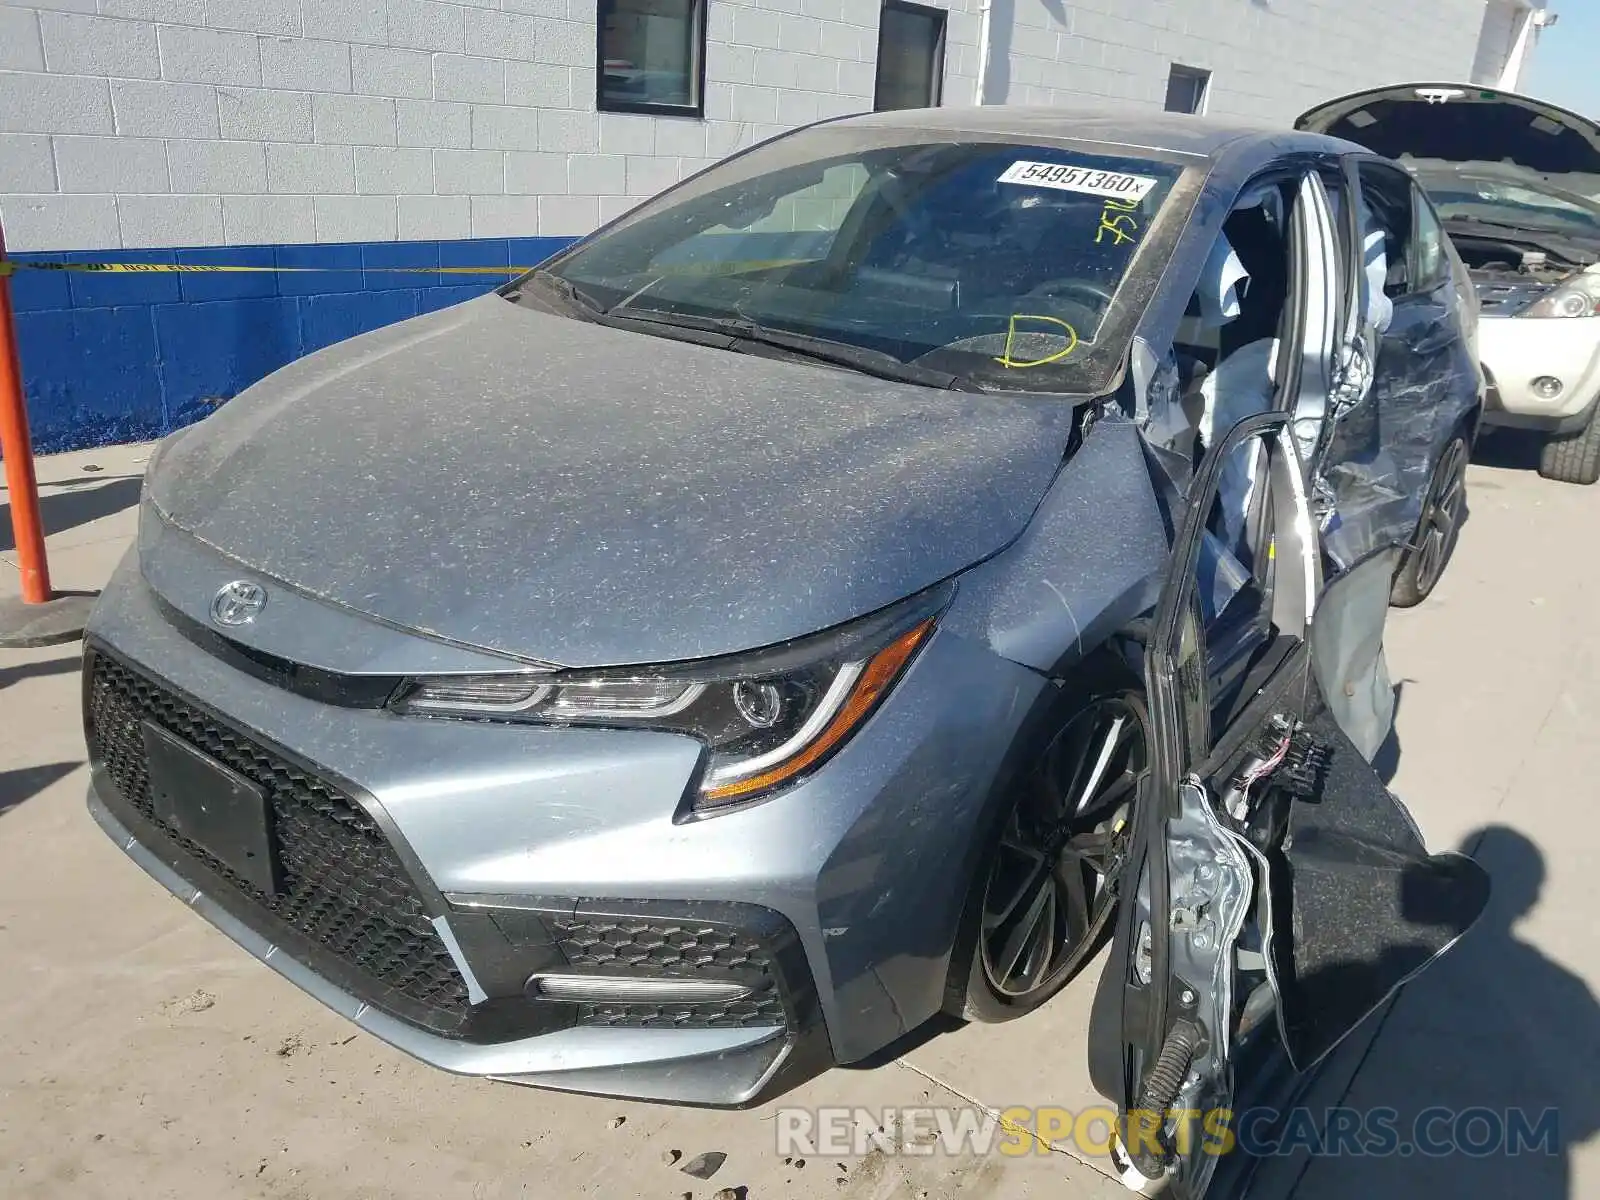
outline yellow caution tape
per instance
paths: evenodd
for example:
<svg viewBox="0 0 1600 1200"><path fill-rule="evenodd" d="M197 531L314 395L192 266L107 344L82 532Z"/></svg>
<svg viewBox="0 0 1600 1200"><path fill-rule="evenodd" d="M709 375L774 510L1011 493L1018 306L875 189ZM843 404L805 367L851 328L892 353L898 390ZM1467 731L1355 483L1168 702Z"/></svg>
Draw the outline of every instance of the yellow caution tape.
<svg viewBox="0 0 1600 1200"><path fill-rule="evenodd" d="M112 263L0 260L0 279L22 271L57 271L95 273L301 273L356 272L409 274L494 275L509 276L522 274L533 268L521 266L489 267L462 266L410 267L295 267L201 264L155 263Z"/></svg>
<svg viewBox="0 0 1600 1200"><path fill-rule="evenodd" d="M0 279L23 271L57 271L91 273L307 273L352 272L461 275L520 275L534 268L525 266L415 266L284 267L276 266L163 263L69 262L0 260ZM655 268L666 275L709 275L732 274L799 265L816 259L781 259L671 264Z"/></svg>

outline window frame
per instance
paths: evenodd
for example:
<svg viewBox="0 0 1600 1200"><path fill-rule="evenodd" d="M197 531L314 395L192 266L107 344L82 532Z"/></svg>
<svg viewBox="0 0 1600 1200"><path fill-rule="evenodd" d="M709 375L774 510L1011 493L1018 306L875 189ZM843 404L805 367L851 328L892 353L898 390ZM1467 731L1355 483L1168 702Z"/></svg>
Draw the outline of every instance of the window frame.
<svg viewBox="0 0 1600 1200"><path fill-rule="evenodd" d="M1213 76L1213 72L1204 68L1194 67L1173 61L1169 66L1166 96L1164 100L1164 111L1177 114L1203 116L1208 106ZM1198 83L1196 106L1190 109L1178 109L1170 107L1173 85L1179 78Z"/></svg>
<svg viewBox="0 0 1600 1200"><path fill-rule="evenodd" d="M1413 293L1431 292L1449 282L1453 275L1447 234L1442 219L1426 191L1417 181L1412 180L1413 203L1412 264L1411 269ZM1422 278L1422 217L1425 213L1440 235L1439 260L1434 271L1426 279Z"/></svg>
<svg viewBox="0 0 1600 1200"><path fill-rule="evenodd" d="M928 104L919 107L936 108L942 106L944 78L947 58L949 13L947 9L908 0L883 0L880 10L876 55L874 62L874 87L873 112L906 111L898 108L886 109L881 106L882 69L885 44L882 14L890 10L930 18L935 21L937 33L933 48L933 59L930 72L930 94Z"/></svg>
<svg viewBox="0 0 1600 1200"><path fill-rule="evenodd" d="M1388 160L1373 156L1354 156L1362 200L1370 211L1382 218L1388 210L1376 208L1366 198L1369 192L1367 177L1369 171L1393 181L1393 186L1405 188L1407 223L1402 254L1398 256L1386 245L1386 253L1392 274L1395 261L1403 261L1405 269L1405 286L1398 290L1386 283L1383 293L1392 301L1400 301L1430 289L1418 287L1416 245L1417 240L1416 195L1419 190L1414 178L1400 166Z"/></svg>
<svg viewBox="0 0 1600 1200"><path fill-rule="evenodd" d="M597 113L620 113L705 120L705 94L708 39L708 10L711 0L684 0L689 9L689 36L692 62L687 76L694 102L690 106L647 101L632 102L608 97L605 86L606 22L609 10L614 10L617 0L597 0L596 10L595 67L596 72L595 103Z"/></svg>

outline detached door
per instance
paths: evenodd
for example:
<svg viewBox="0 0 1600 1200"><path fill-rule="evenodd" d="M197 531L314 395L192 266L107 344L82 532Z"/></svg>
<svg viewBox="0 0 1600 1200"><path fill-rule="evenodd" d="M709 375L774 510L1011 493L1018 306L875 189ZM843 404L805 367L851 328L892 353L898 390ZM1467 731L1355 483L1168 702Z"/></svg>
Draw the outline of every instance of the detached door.
<svg viewBox="0 0 1600 1200"><path fill-rule="evenodd" d="M1242 420L1202 462L1175 546L1144 664L1151 723L1151 767L1137 801L1128 871L1112 954L1097 993L1090 1032L1090 1068L1098 1089L1120 1107L1119 1164L1132 1187L1182 1197L1203 1196L1215 1169L1223 1116L1237 1090L1236 1066L1261 1056L1243 1053L1264 1039L1278 1040L1297 1070L1308 1070L1392 993L1454 943L1481 913L1488 896L1487 876L1459 854L1430 855L1410 818L1342 732L1322 699L1310 654L1321 567L1304 477L1289 413L1267 413ZM1261 590L1270 633L1250 667L1245 702L1215 730L1195 571L1202 532L1214 518L1220 470L1230 453L1257 453L1264 515L1250 568Z"/></svg>

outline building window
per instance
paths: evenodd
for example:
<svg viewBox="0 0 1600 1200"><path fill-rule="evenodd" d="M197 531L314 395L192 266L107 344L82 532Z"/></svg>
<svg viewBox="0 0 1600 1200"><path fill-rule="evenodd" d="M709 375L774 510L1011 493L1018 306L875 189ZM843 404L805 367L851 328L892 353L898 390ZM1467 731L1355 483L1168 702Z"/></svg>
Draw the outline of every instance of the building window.
<svg viewBox="0 0 1600 1200"><path fill-rule="evenodd" d="M598 0L597 110L702 117L703 99L706 0Z"/></svg>
<svg viewBox="0 0 1600 1200"><path fill-rule="evenodd" d="M945 10L894 0L887 0L881 14L877 67L875 105L877 111L933 107L941 102L946 16Z"/></svg>
<svg viewBox="0 0 1600 1200"><path fill-rule="evenodd" d="M1209 71L1173 64L1170 70L1167 85L1165 111L1192 114L1204 113L1211 75Z"/></svg>

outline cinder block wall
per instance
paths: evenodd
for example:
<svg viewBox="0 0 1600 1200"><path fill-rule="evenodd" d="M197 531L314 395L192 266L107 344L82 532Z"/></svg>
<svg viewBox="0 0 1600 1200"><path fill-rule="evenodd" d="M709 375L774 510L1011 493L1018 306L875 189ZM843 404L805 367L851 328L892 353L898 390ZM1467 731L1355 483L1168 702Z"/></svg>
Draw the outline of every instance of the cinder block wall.
<svg viewBox="0 0 1600 1200"><path fill-rule="evenodd" d="M57 250L579 235L741 146L792 126L873 107L879 5L876 0L711 0L708 17L705 120L595 112L596 5L584 0L0 0L0 210L15 249ZM950 24L947 66L952 99L970 102L976 65L977 19L961 11Z"/></svg>
<svg viewBox="0 0 1600 1200"><path fill-rule="evenodd" d="M1285 125L1318 102L1365 88L1412 81L1467 80L1471 74L1484 21L1485 0L1122 0L1071 4L1065 0L995 0L994 47L1005 56L991 71L990 94L1007 96L1012 103L1049 104L1091 96L1156 107L1164 103L1168 72L1173 63L1212 72L1206 115Z"/></svg>
<svg viewBox="0 0 1600 1200"><path fill-rule="evenodd" d="M794 125L873 107L879 0L709 0L704 119L596 113L596 3L584 0L0 0L0 211L12 251L40 258L316 267L316 275L18 275L14 287L35 445L46 450L157 435L197 418L282 363L347 336L478 294L499 280L391 275L381 266L526 266L724 155ZM972 97L976 22L965 17L950 29L946 87L955 98Z"/></svg>
<svg viewBox="0 0 1600 1200"><path fill-rule="evenodd" d="M596 112L596 6L594 0L0 0L0 211L12 250L45 258L318 267L319 273L227 275L20 275L13 281L35 443L47 450L162 433L197 417L282 363L343 337L477 294L496 281L391 275L379 266L524 266L728 153L798 124L873 107L881 0L708 0L705 119ZM1053 103L1099 99L1160 108L1172 63L1211 70L1210 114L1282 122L1327 96L1403 79L1468 77L1484 30L1484 0L994 0L986 102ZM980 0L921 0L949 10L942 103L959 106L978 100Z"/></svg>

